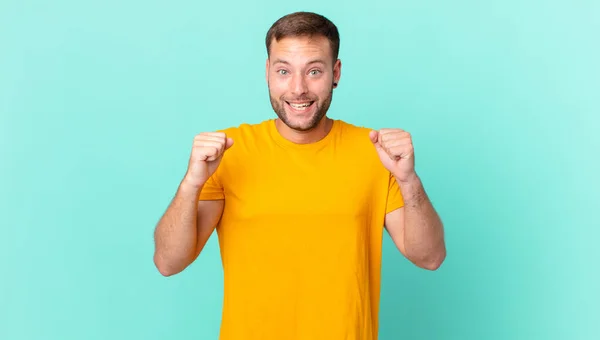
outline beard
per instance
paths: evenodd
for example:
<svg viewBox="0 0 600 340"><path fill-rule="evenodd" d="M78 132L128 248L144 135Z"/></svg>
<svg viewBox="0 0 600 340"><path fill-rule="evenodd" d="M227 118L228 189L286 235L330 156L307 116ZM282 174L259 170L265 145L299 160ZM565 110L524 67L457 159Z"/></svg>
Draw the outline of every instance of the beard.
<svg viewBox="0 0 600 340"><path fill-rule="evenodd" d="M333 92L333 86L327 96L321 103L318 97L304 96L297 98L286 98L282 97L277 99L270 95L270 101L273 109L281 121L291 129L302 132L311 130L315 128L326 114L331 104ZM285 108L286 101L314 101L313 105L316 105L316 110L312 117L308 121L303 124L298 122L294 122L289 118Z"/></svg>

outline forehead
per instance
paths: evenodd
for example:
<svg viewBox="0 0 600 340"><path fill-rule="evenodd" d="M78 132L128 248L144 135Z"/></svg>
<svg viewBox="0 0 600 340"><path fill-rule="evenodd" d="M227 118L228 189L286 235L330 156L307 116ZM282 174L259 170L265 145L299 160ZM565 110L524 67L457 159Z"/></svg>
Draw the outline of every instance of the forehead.
<svg viewBox="0 0 600 340"><path fill-rule="evenodd" d="M327 38L322 36L302 36L298 37L287 37L278 41L274 39L271 43L270 52L270 59L274 61L277 60L285 60L289 62L297 61L298 62L309 59L321 59L328 62L332 59L331 47Z"/></svg>

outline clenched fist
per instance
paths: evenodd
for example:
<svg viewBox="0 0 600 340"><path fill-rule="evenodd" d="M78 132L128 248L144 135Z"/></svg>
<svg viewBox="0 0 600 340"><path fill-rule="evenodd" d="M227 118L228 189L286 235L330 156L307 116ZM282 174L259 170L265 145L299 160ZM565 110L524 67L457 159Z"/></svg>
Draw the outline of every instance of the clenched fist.
<svg viewBox="0 0 600 340"><path fill-rule="evenodd" d="M195 136L187 171L184 181L188 184L196 188L200 187L213 175L220 163L224 152L233 145L233 140L229 138L222 132L204 132Z"/></svg>
<svg viewBox="0 0 600 340"><path fill-rule="evenodd" d="M411 135L407 132L401 129L382 129L378 131L370 131L369 136L376 149L380 159L385 168L391 172L399 181L404 182L416 177L415 169L414 152Z"/></svg>

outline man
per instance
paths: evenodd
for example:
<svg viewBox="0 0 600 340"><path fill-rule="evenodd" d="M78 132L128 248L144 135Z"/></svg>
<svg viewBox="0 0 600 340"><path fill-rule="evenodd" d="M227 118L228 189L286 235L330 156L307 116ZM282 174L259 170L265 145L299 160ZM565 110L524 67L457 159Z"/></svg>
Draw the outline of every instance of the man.
<svg viewBox="0 0 600 340"><path fill-rule="evenodd" d="M217 230L224 271L224 298L220 339L329 339L378 339L378 325L382 239L384 226L401 253L419 267L434 271L440 266L446 254L442 223L427 197L414 166L413 147L409 133L397 128L375 131L326 117L333 91L340 81L339 38L336 26L321 15L303 12L288 15L276 21L267 34L266 76L272 107L279 118L213 132L200 133L195 137L187 171L172 202L158 224L155 232L156 246L154 260L159 271L166 276L181 272L196 259L213 231Z"/></svg>

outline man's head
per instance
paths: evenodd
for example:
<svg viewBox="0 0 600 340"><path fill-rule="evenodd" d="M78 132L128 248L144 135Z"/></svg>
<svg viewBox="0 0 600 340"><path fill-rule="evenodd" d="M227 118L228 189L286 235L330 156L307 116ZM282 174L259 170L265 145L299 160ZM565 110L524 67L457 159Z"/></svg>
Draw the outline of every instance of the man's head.
<svg viewBox="0 0 600 340"><path fill-rule="evenodd" d="M335 25L325 17L314 13L298 12L284 16L274 23L267 33L266 42L268 57L266 65L266 73L271 103L278 117L289 127L298 131L305 131L315 128L326 114L331 102L333 89L338 83L341 72L341 63L338 59L339 45L339 34Z"/></svg>

